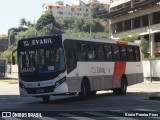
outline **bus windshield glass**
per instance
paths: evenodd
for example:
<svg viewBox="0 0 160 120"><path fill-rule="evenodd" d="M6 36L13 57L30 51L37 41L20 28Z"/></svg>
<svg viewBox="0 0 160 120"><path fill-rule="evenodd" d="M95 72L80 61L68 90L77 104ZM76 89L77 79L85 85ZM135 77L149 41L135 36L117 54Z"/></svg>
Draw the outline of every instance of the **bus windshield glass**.
<svg viewBox="0 0 160 120"><path fill-rule="evenodd" d="M35 45L35 42L34 44L34 46L32 45L33 41L32 40L28 41L27 46L22 47L23 44L18 44L20 45L19 48L18 53L19 71L20 75L24 75L31 74L35 75L37 74L50 73L62 71L65 69L64 54L63 46L56 42L51 39L52 41L49 42L45 44L39 44ZM41 37L40 41L41 40L40 42L43 43L44 38L43 40ZM24 43L24 41L21 42ZM36 41L34 41L36 42L39 43ZM26 44L26 41L25 42Z"/></svg>
<svg viewBox="0 0 160 120"><path fill-rule="evenodd" d="M30 73L48 73L60 71L64 70L64 58L63 49L61 48L52 48L50 49L44 48L40 49L39 49L27 51L21 51L19 57L19 69L21 74Z"/></svg>

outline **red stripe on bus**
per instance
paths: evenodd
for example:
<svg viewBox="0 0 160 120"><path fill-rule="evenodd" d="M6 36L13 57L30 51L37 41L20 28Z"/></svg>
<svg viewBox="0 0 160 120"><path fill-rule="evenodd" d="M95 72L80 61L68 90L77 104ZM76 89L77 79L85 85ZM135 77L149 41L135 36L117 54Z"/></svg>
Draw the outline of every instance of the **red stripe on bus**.
<svg viewBox="0 0 160 120"><path fill-rule="evenodd" d="M129 42L119 41L118 40L117 44L122 44L127 45L128 43Z"/></svg>
<svg viewBox="0 0 160 120"><path fill-rule="evenodd" d="M118 83L121 84L121 79L123 74L125 74L126 68L126 62L115 62L114 71L114 73L112 82L112 86L114 89L114 84L115 80L119 80L116 82L120 82Z"/></svg>
<svg viewBox="0 0 160 120"><path fill-rule="evenodd" d="M121 86L121 79L123 74L125 74L126 68L126 62L115 62L114 71L112 82L112 88L116 87L114 86L115 80L118 80L117 83L118 81ZM129 43L126 42L118 41L117 44L122 44L126 45Z"/></svg>

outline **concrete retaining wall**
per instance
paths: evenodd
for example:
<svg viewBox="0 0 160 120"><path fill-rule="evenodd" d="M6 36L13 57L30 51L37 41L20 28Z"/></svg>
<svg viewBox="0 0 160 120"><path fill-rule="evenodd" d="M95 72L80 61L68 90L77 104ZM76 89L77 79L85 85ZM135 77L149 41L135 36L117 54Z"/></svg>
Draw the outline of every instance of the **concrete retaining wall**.
<svg viewBox="0 0 160 120"><path fill-rule="evenodd" d="M153 60L155 61L151 61L151 65L152 67L151 66L152 70L151 68L152 76L152 77L156 78L160 78L160 60ZM144 77L147 77L145 78L150 77L150 61L143 61L143 67Z"/></svg>

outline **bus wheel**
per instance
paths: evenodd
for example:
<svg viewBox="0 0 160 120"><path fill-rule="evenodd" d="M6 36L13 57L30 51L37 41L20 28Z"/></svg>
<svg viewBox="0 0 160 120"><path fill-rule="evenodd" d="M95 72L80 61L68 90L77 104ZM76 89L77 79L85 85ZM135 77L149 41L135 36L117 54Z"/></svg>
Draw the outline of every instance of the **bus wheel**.
<svg viewBox="0 0 160 120"><path fill-rule="evenodd" d="M43 96L42 98L44 103L45 102L46 103L50 101L50 96L48 95L47 96Z"/></svg>
<svg viewBox="0 0 160 120"><path fill-rule="evenodd" d="M120 95L125 95L127 91L127 81L125 77L122 77L121 86L120 91Z"/></svg>
<svg viewBox="0 0 160 120"><path fill-rule="evenodd" d="M119 88L115 88L113 89L113 93L116 95L125 95L127 91L127 81L125 77L122 77L121 83L121 87Z"/></svg>
<svg viewBox="0 0 160 120"><path fill-rule="evenodd" d="M81 100L85 100L87 97L87 85L85 81L83 81L81 85L81 93L80 91L79 96Z"/></svg>

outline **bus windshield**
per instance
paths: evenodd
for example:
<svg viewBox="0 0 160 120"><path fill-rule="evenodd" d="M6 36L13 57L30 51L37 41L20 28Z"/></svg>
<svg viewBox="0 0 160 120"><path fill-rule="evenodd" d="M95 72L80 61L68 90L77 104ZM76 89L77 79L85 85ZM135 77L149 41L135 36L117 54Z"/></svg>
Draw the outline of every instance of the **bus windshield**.
<svg viewBox="0 0 160 120"><path fill-rule="evenodd" d="M19 71L21 75L30 74L38 74L49 73L56 72L64 70L65 66L64 61L64 55L63 48L61 47L53 47L49 48L45 47L46 48L32 49L23 51L19 51L19 58L18 56L19 64Z"/></svg>

